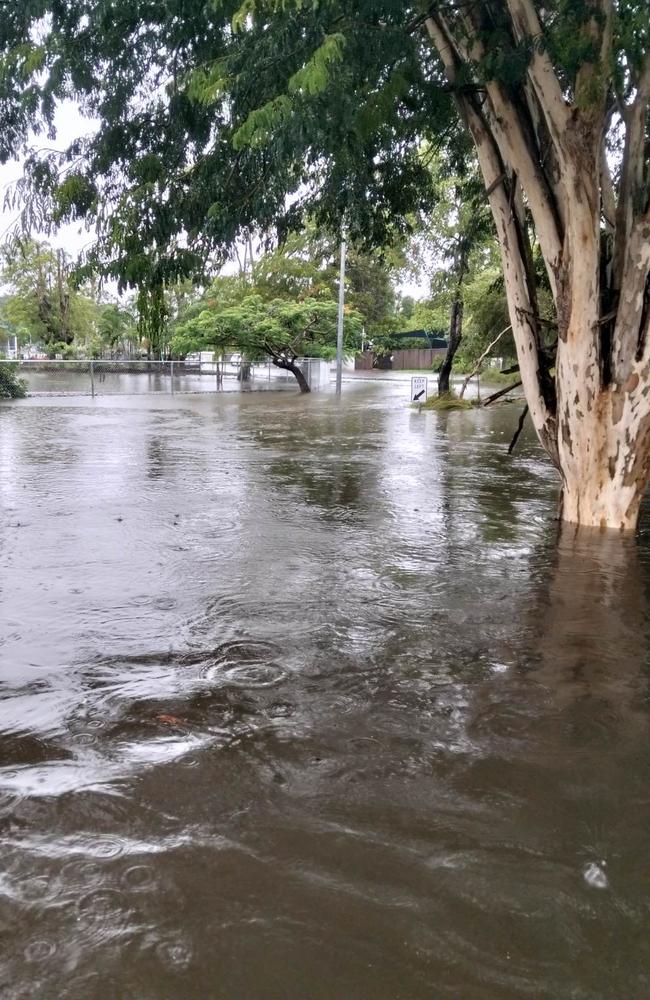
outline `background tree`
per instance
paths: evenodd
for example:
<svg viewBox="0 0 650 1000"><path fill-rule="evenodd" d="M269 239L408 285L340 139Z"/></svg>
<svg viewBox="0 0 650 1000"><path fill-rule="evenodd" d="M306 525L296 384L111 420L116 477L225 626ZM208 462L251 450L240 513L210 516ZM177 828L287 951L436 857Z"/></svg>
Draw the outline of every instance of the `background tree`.
<svg viewBox="0 0 650 1000"><path fill-rule="evenodd" d="M274 294L284 297L328 294L334 298L338 296L340 240L338 236L309 223L303 230L288 234L283 244L271 252L261 255L250 269L249 278L262 295ZM393 282L404 262L404 250L401 242L391 247L368 250L353 246L348 249L346 264L346 304L360 316L366 336L370 337L386 331L394 320L395 310L395 294Z"/></svg>
<svg viewBox="0 0 650 1000"><path fill-rule="evenodd" d="M139 348L139 338L137 328L137 320L131 307L117 302L102 303L98 309L97 332L101 353L106 349L112 354L131 354Z"/></svg>
<svg viewBox="0 0 650 1000"><path fill-rule="evenodd" d="M54 250L45 243L23 238L14 240L2 250L2 266L1 277L9 292L3 303L2 312L11 326L22 333L21 340L28 336L35 342L41 343L50 354L65 352L75 341L80 342L91 339L94 333L97 310L95 302L73 284L71 261L62 250Z"/></svg>
<svg viewBox="0 0 650 1000"><path fill-rule="evenodd" d="M320 299L309 297L301 299L266 299L247 290L248 294L229 304L208 299L203 308L179 327L173 340L173 349L182 354L195 350L239 351L251 362L267 357L278 367L293 373L303 394L310 391L310 385L296 360L305 356L332 356L336 338L338 306L335 300L327 296ZM360 320L356 314L349 312L345 319L348 337L360 331Z"/></svg>
<svg viewBox="0 0 650 1000"><path fill-rule="evenodd" d="M463 174L456 174L444 153L437 153L429 157L431 174L436 194L436 205L421 224L420 231L415 238L420 268L431 275L431 304L434 314L427 320L430 327L435 316L435 329L445 325L440 314L441 307L448 310L448 347L438 375L438 394L449 394L452 366L462 340L466 284L470 273L480 271L485 264L494 235L490 214L486 204L476 164L467 153Z"/></svg>

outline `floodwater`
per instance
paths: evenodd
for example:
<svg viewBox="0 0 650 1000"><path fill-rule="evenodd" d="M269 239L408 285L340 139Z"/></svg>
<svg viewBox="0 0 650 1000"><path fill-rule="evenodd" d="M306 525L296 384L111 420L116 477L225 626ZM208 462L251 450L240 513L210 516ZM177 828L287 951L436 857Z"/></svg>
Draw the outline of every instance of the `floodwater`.
<svg viewBox="0 0 650 1000"><path fill-rule="evenodd" d="M32 368L29 364L21 366L18 374L25 382L31 395L91 395L171 393L209 393L228 391L241 392L243 387L236 377L237 371L232 366L221 381L217 380L216 374L205 371L174 374L173 380L167 372L133 372L111 369L110 362L97 363L92 383L87 363L82 366L72 363L57 365L53 363ZM244 391L253 388L257 391L271 388L275 391L286 386L295 387L294 376L273 366L260 365L253 368L253 379L243 386Z"/></svg>
<svg viewBox="0 0 650 1000"><path fill-rule="evenodd" d="M556 541L556 479L529 434L512 460L505 453L519 408L439 414L409 410L403 385L348 385L340 407L332 395L262 394L27 400L0 406L0 938L0 996L5 1000L433 1000L638 999L650 997L650 707L648 703L650 538L629 543L589 537Z"/></svg>

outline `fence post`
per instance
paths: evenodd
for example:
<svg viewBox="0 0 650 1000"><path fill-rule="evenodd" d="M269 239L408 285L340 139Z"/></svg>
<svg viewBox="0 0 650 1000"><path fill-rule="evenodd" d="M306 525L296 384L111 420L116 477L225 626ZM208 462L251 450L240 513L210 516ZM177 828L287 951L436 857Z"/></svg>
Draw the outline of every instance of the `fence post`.
<svg viewBox="0 0 650 1000"><path fill-rule="evenodd" d="M91 397L95 397L94 374L94 361L90 359L90 363L89 367L90 371L91 393Z"/></svg>
<svg viewBox="0 0 650 1000"><path fill-rule="evenodd" d="M172 358L170 361L170 368L171 390L171 394L174 394L174 362Z"/></svg>

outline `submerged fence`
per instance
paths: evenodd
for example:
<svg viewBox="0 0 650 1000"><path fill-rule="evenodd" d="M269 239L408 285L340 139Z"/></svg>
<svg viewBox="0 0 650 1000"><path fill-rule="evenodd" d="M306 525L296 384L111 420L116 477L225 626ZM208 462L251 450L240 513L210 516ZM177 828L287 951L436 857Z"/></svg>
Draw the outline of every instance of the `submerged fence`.
<svg viewBox="0 0 650 1000"><path fill-rule="evenodd" d="M17 376L26 380L29 395L90 395L165 393L196 393L261 389L295 388L297 384L293 374L274 366L270 361L259 364L250 364L239 359L226 357L216 361L84 360L20 360L8 362L16 368ZM321 359L304 358L296 360L312 389L322 388L329 382L329 364Z"/></svg>

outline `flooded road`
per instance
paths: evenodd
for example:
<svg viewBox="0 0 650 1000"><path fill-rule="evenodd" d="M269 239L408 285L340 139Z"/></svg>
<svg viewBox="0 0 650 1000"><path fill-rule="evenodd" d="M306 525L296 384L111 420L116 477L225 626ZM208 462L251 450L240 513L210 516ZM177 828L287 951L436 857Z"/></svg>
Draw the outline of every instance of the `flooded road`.
<svg viewBox="0 0 650 1000"><path fill-rule="evenodd" d="M421 415L404 405L404 385L347 385L341 407L332 395L260 394L102 399L33 399L0 406L0 997L69 1000L438 1000L646 998L650 995L650 707L648 702L650 537L631 543L555 541L556 479L529 434L514 461L505 455L519 409Z"/></svg>

